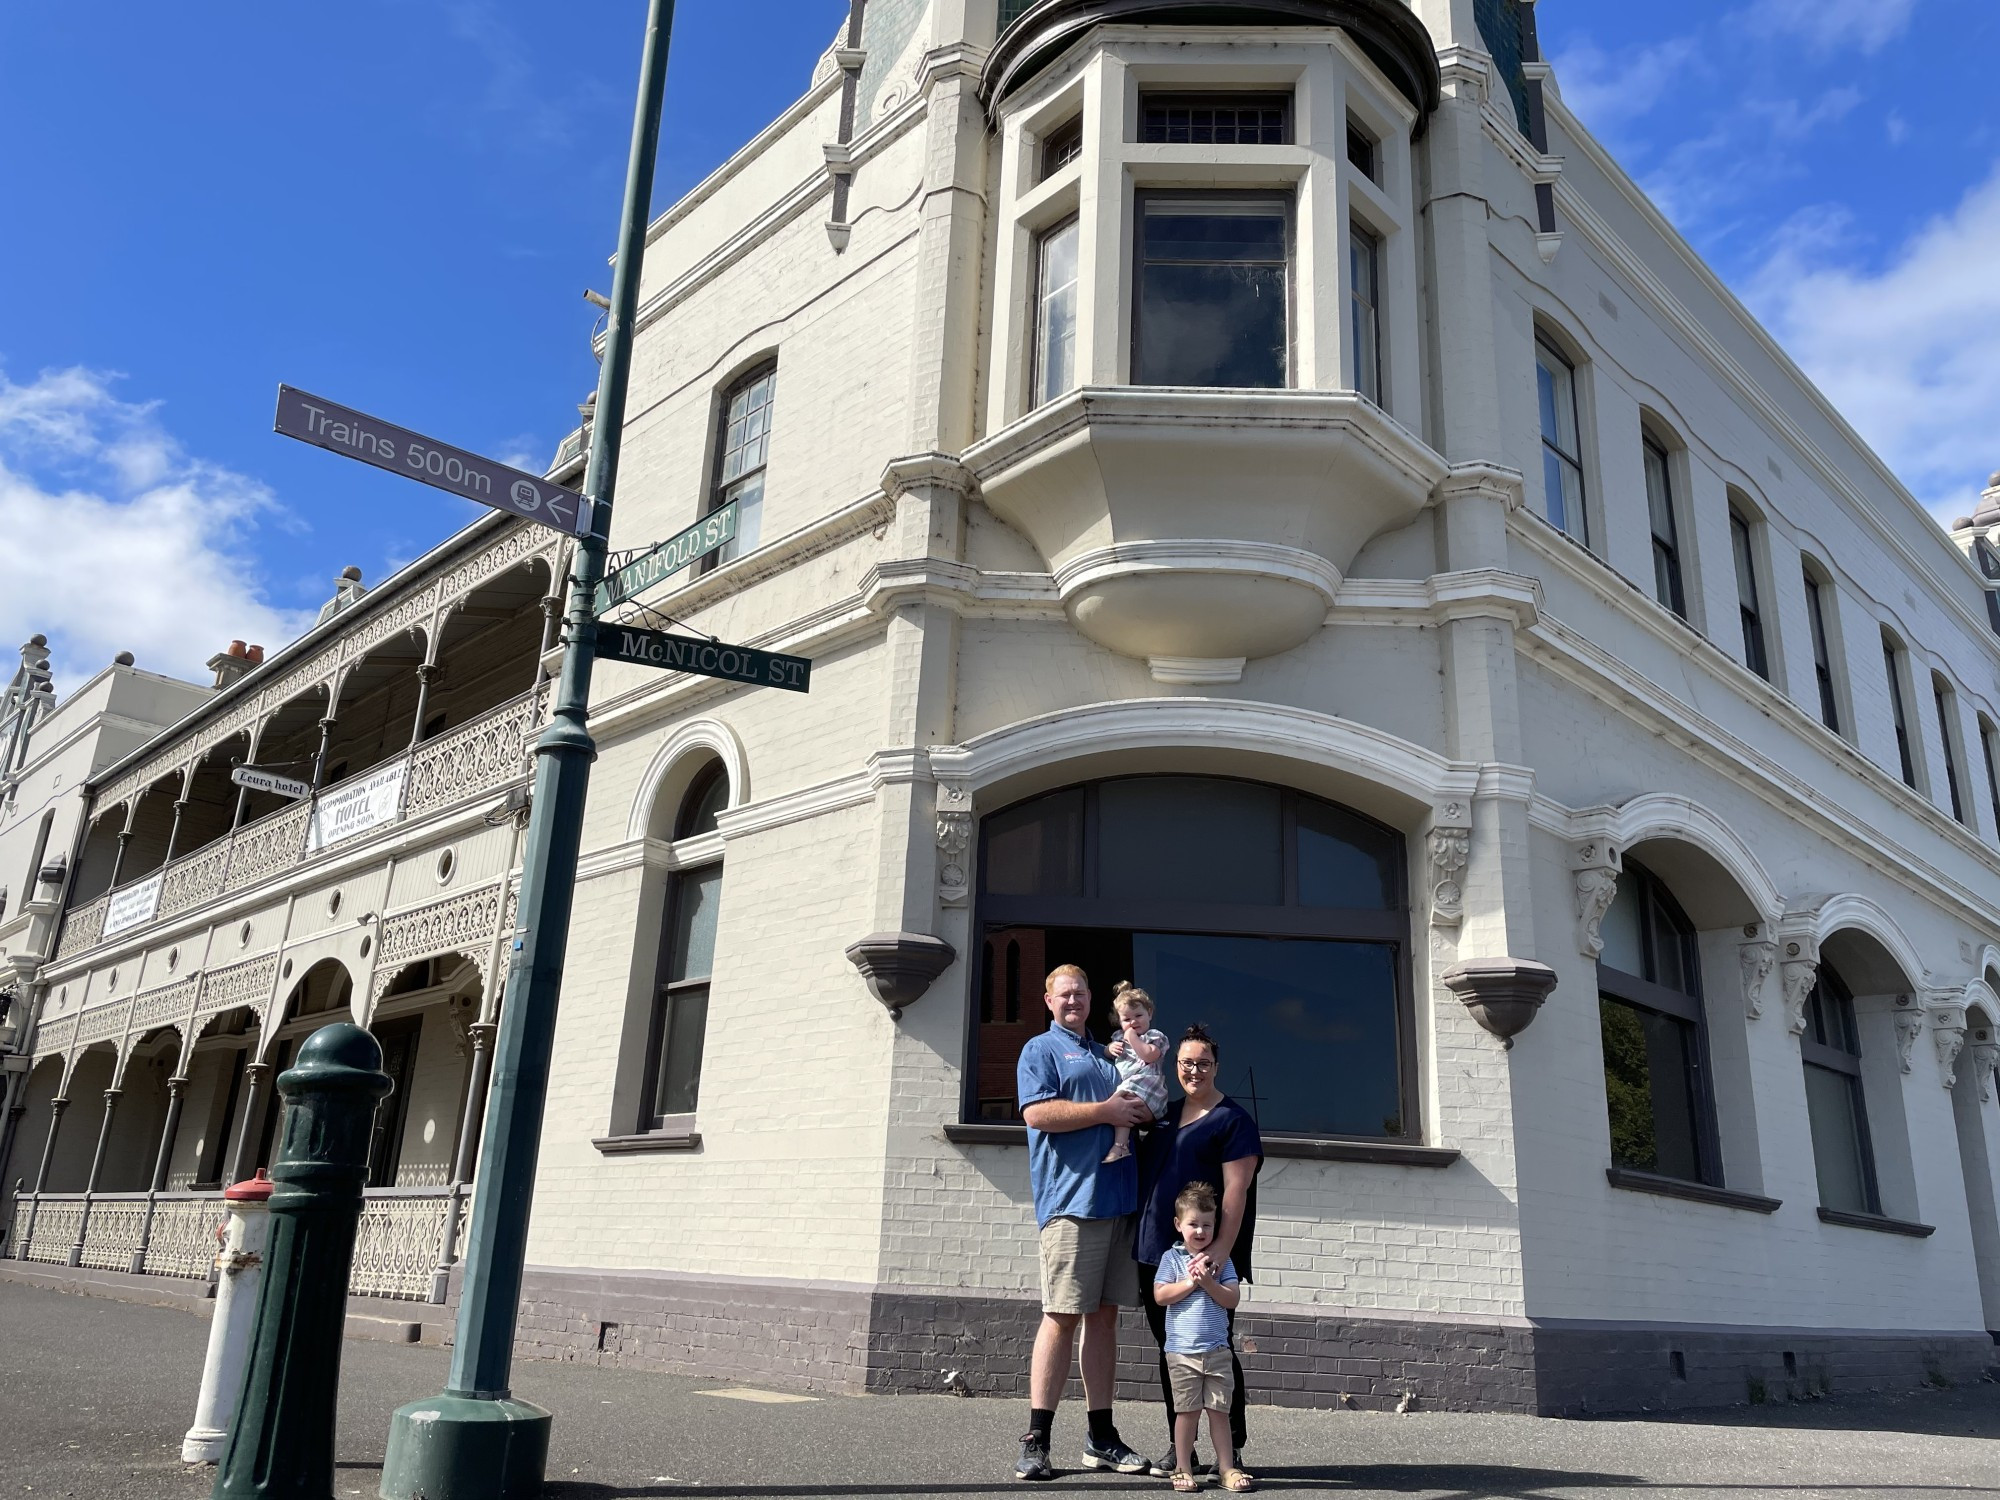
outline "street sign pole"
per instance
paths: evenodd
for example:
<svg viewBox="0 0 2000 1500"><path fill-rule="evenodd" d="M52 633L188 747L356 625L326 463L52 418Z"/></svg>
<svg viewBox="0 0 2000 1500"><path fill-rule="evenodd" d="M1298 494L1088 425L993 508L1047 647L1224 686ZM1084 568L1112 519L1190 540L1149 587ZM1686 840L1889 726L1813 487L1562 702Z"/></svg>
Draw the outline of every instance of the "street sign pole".
<svg viewBox="0 0 2000 1500"><path fill-rule="evenodd" d="M603 572L622 433L674 6L673 0L650 1L594 431L583 492L592 502L592 527L578 544L570 582L566 645L551 722L540 738L511 961L500 1018L450 1375L442 1396L405 1405L393 1417L379 1494L390 1500L529 1500L542 1494L551 1414L511 1397L510 1368L587 783L595 746L586 725L595 640L594 594Z"/></svg>

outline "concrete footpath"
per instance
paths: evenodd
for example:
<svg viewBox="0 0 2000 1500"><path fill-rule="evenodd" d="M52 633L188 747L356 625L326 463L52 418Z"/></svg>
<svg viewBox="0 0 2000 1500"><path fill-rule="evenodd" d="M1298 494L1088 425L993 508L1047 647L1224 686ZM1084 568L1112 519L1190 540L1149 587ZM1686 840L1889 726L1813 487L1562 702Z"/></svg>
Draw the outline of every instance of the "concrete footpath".
<svg viewBox="0 0 2000 1500"><path fill-rule="evenodd" d="M1431 1500L1578 1500L1638 1496L1698 1500L1927 1500L1948 1495L2000 1496L2000 1384L1655 1420L1560 1421L1418 1412L1407 1415L1252 1408L1249 1462L1266 1492ZM1078 1472L1082 1412L1066 1408L1057 1421L1057 1482L1027 1487L1009 1478L1026 1412L1020 1402L943 1397L805 1398L709 1381L606 1368L529 1362L518 1366L518 1393L557 1413L548 1500L651 1496L996 1496L1029 1493L1171 1494L1165 1481ZM178 1446L191 1417L208 1323L183 1313L0 1283L0 1496L75 1497L79 1500L176 1500L209 1495L214 1470L181 1466ZM387 1420L396 1405L437 1392L448 1364L445 1350L352 1340L345 1342L335 1498L376 1496ZM1125 1438L1148 1451L1165 1445L1159 1410L1128 1404L1119 1413Z"/></svg>

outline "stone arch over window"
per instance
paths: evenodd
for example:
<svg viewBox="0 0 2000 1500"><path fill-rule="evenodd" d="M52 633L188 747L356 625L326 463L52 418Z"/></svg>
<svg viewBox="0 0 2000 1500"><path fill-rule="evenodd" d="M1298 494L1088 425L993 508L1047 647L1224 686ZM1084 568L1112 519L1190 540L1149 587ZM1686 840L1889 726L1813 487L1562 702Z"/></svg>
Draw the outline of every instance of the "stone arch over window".
<svg viewBox="0 0 2000 1500"><path fill-rule="evenodd" d="M1168 1033L1200 1020L1223 1042L1223 1091L1246 1105L1267 1134L1412 1142L1422 1137L1411 982L1411 918L1404 838L1398 830L1347 806L1279 782L1165 770L1074 782L989 811L980 824L976 915L980 984L1014 988L971 996L976 1020L965 1070L964 1115L973 1121L1017 1118L1013 1068L1023 1044L1048 1024L1040 987L1049 967L1078 962L1093 980L1092 1031L1101 1041L1108 1033L1110 993L1118 979L1133 979L1153 995Z"/></svg>
<svg viewBox="0 0 2000 1500"><path fill-rule="evenodd" d="M691 782L711 758L724 766L728 791L727 808L737 808L749 800L749 771L745 749L735 731L720 720L702 718L677 727L654 753L641 776L628 817L626 837L630 840L649 838L671 841L684 794Z"/></svg>

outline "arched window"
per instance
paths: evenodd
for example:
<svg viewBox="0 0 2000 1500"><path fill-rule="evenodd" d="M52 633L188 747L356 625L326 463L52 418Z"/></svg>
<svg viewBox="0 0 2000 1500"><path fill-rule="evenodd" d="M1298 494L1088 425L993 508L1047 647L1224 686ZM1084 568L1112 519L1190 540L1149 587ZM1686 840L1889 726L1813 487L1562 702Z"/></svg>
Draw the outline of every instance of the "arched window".
<svg viewBox="0 0 2000 1500"><path fill-rule="evenodd" d="M1661 883L1643 867L1628 859L1614 900L1602 924L1603 949L1598 968L1604 1070L1613 1160L1615 1167L1722 1187L1695 928Z"/></svg>
<svg viewBox="0 0 2000 1500"><path fill-rule="evenodd" d="M707 511L716 511L733 502L738 506L737 536L714 555L717 567L753 551L758 546L774 406L777 363L774 358L745 373L722 392L717 402L714 468Z"/></svg>
<svg viewBox="0 0 2000 1500"><path fill-rule="evenodd" d="M1579 416L1574 365L1544 333L1536 333L1538 409L1543 452L1545 514L1550 523L1587 546L1589 541L1586 517Z"/></svg>
<svg viewBox="0 0 2000 1500"><path fill-rule="evenodd" d="M711 861L676 869L669 880L648 1046L648 1067L643 1092L641 1129L660 1130L671 1116L691 1116L697 1107L723 870L719 851ZM725 766L717 760L695 775L682 799L674 830L677 851L693 840L716 833L719 813L728 805L729 787Z"/></svg>
<svg viewBox="0 0 2000 1500"><path fill-rule="evenodd" d="M1092 1034L1109 1036L1111 988L1127 977L1148 990L1158 1005L1157 1023L1170 1037L1199 1020L1221 1041L1224 1091L1250 1110L1266 1133L1413 1140L1419 1136L1408 976L1409 920L1401 836L1346 808L1289 789L1237 780L1167 775L1113 779L1063 789L990 815L981 827L978 912L985 952L966 1112L975 1119L1016 1119L1015 1066L1023 1044L1050 1024L1041 996L1042 977L1057 964L1077 963L1092 980Z"/></svg>
<svg viewBox="0 0 2000 1500"><path fill-rule="evenodd" d="M1879 1215L1881 1207L1863 1089L1861 1047L1852 994L1830 964L1822 963L1809 1002L1807 1031L1801 1039L1809 1120L1822 1209Z"/></svg>

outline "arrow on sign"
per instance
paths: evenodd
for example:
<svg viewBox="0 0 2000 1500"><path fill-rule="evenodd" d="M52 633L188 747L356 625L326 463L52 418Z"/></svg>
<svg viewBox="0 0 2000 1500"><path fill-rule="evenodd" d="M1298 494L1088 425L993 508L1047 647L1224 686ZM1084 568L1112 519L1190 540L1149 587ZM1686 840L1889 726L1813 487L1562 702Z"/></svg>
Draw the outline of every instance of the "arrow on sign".
<svg viewBox="0 0 2000 1500"><path fill-rule="evenodd" d="M568 488L281 383L275 422L276 432L500 510L510 512L566 534L588 535L591 528L591 505L585 496Z"/></svg>

